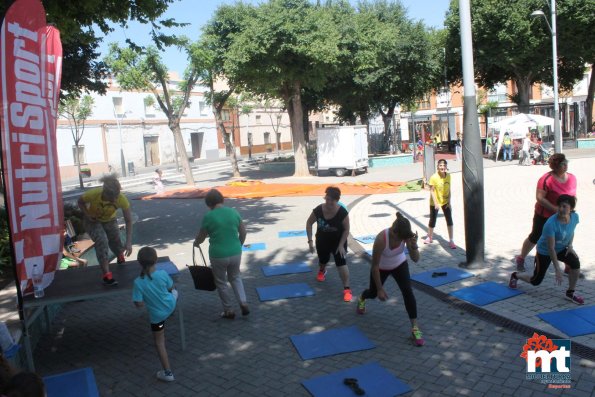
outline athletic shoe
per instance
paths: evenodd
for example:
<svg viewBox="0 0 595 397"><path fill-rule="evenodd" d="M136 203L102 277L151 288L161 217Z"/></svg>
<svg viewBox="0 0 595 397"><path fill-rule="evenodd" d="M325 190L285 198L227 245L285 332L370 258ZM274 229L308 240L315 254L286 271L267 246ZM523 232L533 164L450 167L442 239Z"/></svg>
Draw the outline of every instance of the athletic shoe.
<svg viewBox="0 0 595 397"><path fill-rule="evenodd" d="M566 293L565 297L572 302L579 305L583 305L584 303L584 299L580 296L573 293L570 294Z"/></svg>
<svg viewBox="0 0 595 397"><path fill-rule="evenodd" d="M516 270L519 272L523 272L525 271L525 267L524 266L525 262L524 258L518 255L517 255L513 258L512 262L516 265Z"/></svg>
<svg viewBox="0 0 595 397"><path fill-rule="evenodd" d="M414 342L416 346L423 346L425 342L423 338L422 332L421 332L417 326L416 326L412 328L412 335Z"/></svg>
<svg viewBox="0 0 595 397"><path fill-rule="evenodd" d="M427 238L423 240L424 244L431 244L433 242L432 238L428 237Z"/></svg>
<svg viewBox="0 0 595 397"><path fill-rule="evenodd" d="M449 243L449 247L452 249L457 249L457 247L455 243L453 242L455 241L450 241Z"/></svg>
<svg viewBox="0 0 595 397"><path fill-rule="evenodd" d="M122 264L126 262L124 261L126 261L123 253L120 253L117 257L117 264Z"/></svg>
<svg viewBox="0 0 595 397"><path fill-rule="evenodd" d="M325 277L327 272L326 270L319 270L316 278L318 282L323 282L325 281Z"/></svg>
<svg viewBox="0 0 595 397"><path fill-rule="evenodd" d="M346 302L351 302L352 298L352 293L350 289L348 288L346 289L344 289L343 296L343 300Z"/></svg>
<svg viewBox="0 0 595 397"><path fill-rule="evenodd" d="M362 297L359 297L358 299L356 311L359 314L365 314L366 310L366 303L365 299L362 299Z"/></svg>
<svg viewBox="0 0 595 397"><path fill-rule="evenodd" d="M158 379L165 382L172 382L175 380L174 376L172 372L168 370L159 370L156 375L157 379Z"/></svg>
<svg viewBox="0 0 595 397"><path fill-rule="evenodd" d="M113 278L103 277L102 280L103 284L107 286L115 286L119 283Z"/></svg>
<svg viewBox="0 0 595 397"><path fill-rule="evenodd" d="M516 277L516 272L513 272L510 277L509 282L509 288L513 289L517 289L517 286L518 280Z"/></svg>
<svg viewBox="0 0 595 397"><path fill-rule="evenodd" d="M250 314L250 312L249 308L247 304L240 305L242 316L246 316Z"/></svg>

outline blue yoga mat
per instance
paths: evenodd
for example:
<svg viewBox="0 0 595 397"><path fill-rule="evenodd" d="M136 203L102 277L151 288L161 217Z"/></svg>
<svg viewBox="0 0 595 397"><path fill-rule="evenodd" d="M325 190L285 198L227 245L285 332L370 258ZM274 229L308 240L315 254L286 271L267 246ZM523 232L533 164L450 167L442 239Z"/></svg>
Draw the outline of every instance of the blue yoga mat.
<svg viewBox="0 0 595 397"><path fill-rule="evenodd" d="M362 242L360 243L369 244L373 244L375 240L376 236L374 235L369 235L365 236L355 237L355 240Z"/></svg>
<svg viewBox="0 0 595 397"><path fill-rule="evenodd" d="M314 291L305 283L294 283L292 284L278 285L263 287L258 287L256 288L260 301L267 301L291 298L295 298L309 296L314 296Z"/></svg>
<svg viewBox="0 0 595 397"><path fill-rule="evenodd" d="M355 326L340 328L314 333L309 333L291 336L290 339L303 360L305 360L350 352L372 349L376 346Z"/></svg>
<svg viewBox="0 0 595 397"><path fill-rule="evenodd" d="M265 250L266 248L266 244L264 243L253 243L251 244L244 244L242 248L242 251L252 251Z"/></svg>
<svg viewBox="0 0 595 397"><path fill-rule="evenodd" d="M97 388L93 370L89 367L84 368L59 374L44 377L43 381L46 387L47 397L99 397L99 393Z"/></svg>
<svg viewBox="0 0 595 397"><path fill-rule="evenodd" d="M307 263L288 263L290 264L285 264L265 266L261 268L264 275L267 276L271 276L288 274L301 273L311 272L312 271L310 267Z"/></svg>
<svg viewBox="0 0 595 397"><path fill-rule="evenodd" d="M588 306L575 309L552 312L539 314L538 317L547 322L567 335L573 337L595 333L595 306Z"/></svg>
<svg viewBox="0 0 595 397"><path fill-rule="evenodd" d="M330 374L310 379L302 382L303 386L307 389L310 394L315 397L351 397L356 396L353 390L343 383L345 378L355 378L359 387L365 391L365 396L370 397L392 397L412 391L409 386L397 378L377 363L370 363L340 371Z"/></svg>
<svg viewBox="0 0 595 397"><path fill-rule="evenodd" d="M307 236L306 230L296 230L292 231L284 231L278 232L278 237L281 238L296 237Z"/></svg>
<svg viewBox="0 0 595 397"><path fill-rule="evenodd" d="M424 284L434 287L442 285L474 276L474 274L458 269L450 267L443 267L412 275L411 279ZM432 277L432 274L446 272L445 276Z"/></svg>
<svg viewBox="0 0 595 397"><path fill-rule="evenodd" d="M165 261L163 262L157 262L156 266L156 270L165 270L170 276L179 274L179 270L175 264L173 262L169 261Z"/></svg>
<svg viewBox="0 0 595 397"><path fill-rule="evenodd" d="M451 292L450 295L474 304L478 306L483 306L498 301L502 300L524 293L523 291L516 290L495 282L486 282L473 286L464 288Z"/></svg>

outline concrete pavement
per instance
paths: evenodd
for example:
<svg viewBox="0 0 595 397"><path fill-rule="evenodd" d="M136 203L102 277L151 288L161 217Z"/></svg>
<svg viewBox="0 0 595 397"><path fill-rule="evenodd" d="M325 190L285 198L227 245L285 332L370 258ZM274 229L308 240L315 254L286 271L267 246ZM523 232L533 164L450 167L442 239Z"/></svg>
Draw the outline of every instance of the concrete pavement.
<svg viewBox="0 0 595 397"><path fill-rule="evenodd" d="M42 338L34 354L38 371L44 375L89 366L94 368L101 396L283 396L308 395L300 381L373 361L377 362L412 388L410 395L531 396L554 395L591 396L595 387L595 362L572 355L572 390L552 390L534 380L525 380L526 364L519 355L528 336L465 310L432 294L416 289L420 325L427 343L423 348L414 347L409 340L410 326L395 282L387 281L389 302L370 301L365 316L355 315L355 303L342 303L340 277L331 265L325 283L315 281L316 258L308 253L305 237L279 239L278 231L303 229L311 209L322 201L316 197L281 197L256 200L227 200L227 204L238 209L248 224L248 243L266 242L268 250L244 253L242 270L252 312L249 316L231 321L219 319L220 305L217 294L194 290L185 265L191 263L192 241L206 208L202 200L133 201L133 207L139 218L136 228L135 252L146 243L154 246L161 255L169 255L182 271L177 281L185 314L188 348L181 351L177 321L168 321L166 334L168 350L177 381L170 384L160 383L153 375L159 368L145 312L134 309L130 299L80 302L66 305L54 322L54 332ZM464 285L482 280L506 281L513 264L508 261L529 231L536 179L547 169L486 162L485 176L486 222L486 256L492 267L475 272L478 277L457 284ZM391 224L396 208L410 217L422 236L427 222L428 192L362 196L344 196L341 201L350 206L351 236L374 234ZM377 345L374 349L311 360L302 361L289 340L290 335L356 325ZM581 219L574 245L582 259L588 279L580 281L577 289L590 305L595 301L593 282L593 249L587 240L593 233L593 220L587 209L593 208L593 158L571 160L569 170L579 177L579 212ZM534 315L539 312L574 307L560 297L564 291L546 279L541 287L534 288L520 284L527 294L488 306L490 312L511 317L542 330L549 330ZM411 268L413 272L440 266L454 266L464 258L462 191L456 162L452 162L455 238L461 249L450 250L439 237L432 246L422 246L422 260ZM302 182L333 184L338 181L409 180L421 177L421 165L415 164L389 169L381 169L353 178L301 178ZM306 281L317 293L312 297L259 303L255 287ZM368 285L369 263L365 257L352 253L348 257L353 293L358 294ZM260 266L306 260L312 264L312 272L264 278ZM267 181L288 182L296 179L279 176L271 178L249 169L246 175ZM225 175L198 182L201 186L217 186L227 181ZM152 187L140 185L126 191L132 195L150 191ZM437 236L445 236L444 220L440 216L436 230ZM578 338L577 342L593 347L592 335Z"/></svg>

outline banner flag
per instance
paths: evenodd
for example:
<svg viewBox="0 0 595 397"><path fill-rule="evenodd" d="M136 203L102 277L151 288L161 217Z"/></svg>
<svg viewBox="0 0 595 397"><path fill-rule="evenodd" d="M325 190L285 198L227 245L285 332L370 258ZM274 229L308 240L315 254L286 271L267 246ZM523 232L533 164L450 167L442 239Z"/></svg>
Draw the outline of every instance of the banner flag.
<svg viewBox="0 0 595 397"><path fill-rule="evenodd" d="M45 12L40 0L16 0L7 11L1 29L0 56L0 120L3 173L5 186L6 204L16 268L16 276L23 295L32 293L32 273L35 265L44 269L43 288L47 287L53 280L55 271L62 254L63 236L63 209L56 141L56 131L62 62L62 49L59 32L54 27L46 26Z"/></svg>

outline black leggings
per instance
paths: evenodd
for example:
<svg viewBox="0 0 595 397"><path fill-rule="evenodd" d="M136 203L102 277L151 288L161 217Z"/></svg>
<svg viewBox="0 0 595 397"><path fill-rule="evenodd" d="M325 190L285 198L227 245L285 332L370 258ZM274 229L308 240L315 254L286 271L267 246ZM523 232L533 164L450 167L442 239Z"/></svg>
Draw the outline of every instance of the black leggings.
<svg viewBox="0 0 595 397"><path fill-rule="evenodd" d="M402 294L407 312L410 319L417 319L417 313L416 300L413 293L410 281L410 275L407 260L393 270L384 270L380 269L380 276L382 286L390 274L395 280ZM373 299L377 297L377 290L376 285L371 272L370 277L370 281L369 288L364 291L361 296L364 299Z"/></svg>
<svg viewBox="0 0 595 397"><path fill-rule="evenodd" d="M441 207L444 214L444 216L446 220L447 226L452 226L453 224L452 216L452 212L451 208L449 204L447 204ZM430 206L430 217L429 224L428 226L433 229L436 225L436 219L438 214L438 210L433 206Z"/></svg>
<svg viewBox="0 0 595 397"><path fill-rule="evenodd" d="M535 286L539 285L543 280L548 269L551 263L551 258L549 255L545 255L537 253L535 260L535 266L533 275L530 280L530 283ZM571 269L575 270L580 269L580 263L579 258L575 255L568 252L568 248L566 248L557 253L557 257L558 261L562 262L569 266Z"/></svg>

